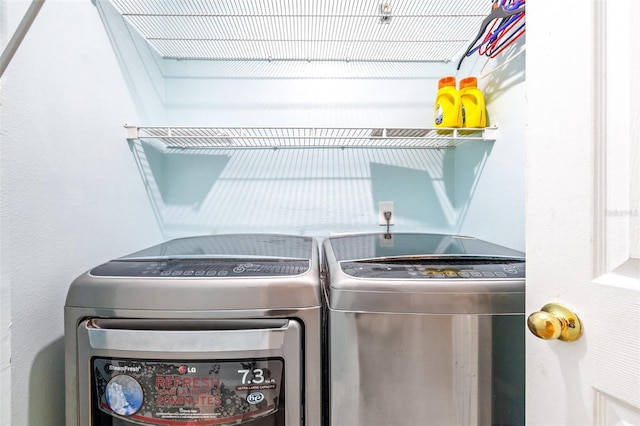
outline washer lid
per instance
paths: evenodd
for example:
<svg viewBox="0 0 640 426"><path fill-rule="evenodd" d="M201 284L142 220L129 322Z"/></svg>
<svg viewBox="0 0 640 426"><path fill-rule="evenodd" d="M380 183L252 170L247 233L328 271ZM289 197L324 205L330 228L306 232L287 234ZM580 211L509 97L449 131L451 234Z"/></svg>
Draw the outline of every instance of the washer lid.
<svg viewBox="0 0 640 426"><path fill-rule="evenodd" d="M464 236L420 233L377 233L373 234L360 234L330 237L329 241L337 261L357 261L361 260L405 258L411 257L420 258L452 258L456 257L493 259L510 258L524 260L524 253L491 243L471 237Z"/></svg>
<svg viewBox="0 0 640 426"><path fill-rule="evenodd" d="M334 311L387 313L444 314L520 314L524 311L525 273L525 262L524 253L474 238L449 235L412 233L396 234L377 233L331 237L325 241L326 270L329 280L325 292L329 308Z"/></svg>
<svg viewBox="0 0 640 426"><path fill-rule="evenodd" d="M525 275L525 262L524 253L474 238L451 235L411 233L397 234L366 234L337 237L331 237L328 243L343 273L352 277L359 278L388 280L393 279L465 279L469 280L484 279L523 279ZM359 284L360 290L364 290L363 285ZM375 288L380 289L379 283Z"/></svg>

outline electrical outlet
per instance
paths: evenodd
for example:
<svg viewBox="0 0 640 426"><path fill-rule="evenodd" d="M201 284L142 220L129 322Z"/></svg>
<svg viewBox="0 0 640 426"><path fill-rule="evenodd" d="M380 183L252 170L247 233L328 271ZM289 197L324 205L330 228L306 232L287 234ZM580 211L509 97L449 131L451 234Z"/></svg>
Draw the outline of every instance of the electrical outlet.
<svg viewBox="0 0 640 426"><path fill-rule="evenodd" d="M394 225L395 221L394 201L379 201L379 216L378 214L379 221L379 225L383 225L386 226L387 224ZM385 212L390 212L391 215L388 222L385 216Z"/></svg>

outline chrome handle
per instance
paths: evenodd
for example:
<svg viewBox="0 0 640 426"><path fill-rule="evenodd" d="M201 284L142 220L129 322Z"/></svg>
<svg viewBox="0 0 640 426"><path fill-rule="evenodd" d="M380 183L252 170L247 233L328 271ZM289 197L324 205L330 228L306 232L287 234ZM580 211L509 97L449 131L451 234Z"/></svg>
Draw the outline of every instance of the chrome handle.
<svg viewBox="0 0 640 426"><path fill-rule="evenodd" d="M582 323L576 314L568 308L560 304L554 303L548 303L542 307L540 311L532 313L527 320L527 325L530 331L537 337L547 340L554 340L556 339L569 342L577 340L581 337L583 329Z"/></svg>
<svg viewBox="0 0 640 426"><path fill-rule="evenodd" d="M208 352L259 351L279 350L283 348L287 331L295 321L285 319L283 323L277 328L231 329L205 329L193 328L184 330L172 329L155 329L95 328L93 320L87 320L80 324L80 330L86 330L90 346L94 349L139 351L146 352Z"/></svg>

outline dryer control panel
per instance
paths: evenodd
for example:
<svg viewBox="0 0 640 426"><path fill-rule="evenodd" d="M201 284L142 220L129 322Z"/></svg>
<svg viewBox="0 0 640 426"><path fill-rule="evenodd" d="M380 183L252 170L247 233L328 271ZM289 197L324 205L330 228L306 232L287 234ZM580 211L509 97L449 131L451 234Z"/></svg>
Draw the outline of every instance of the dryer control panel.
<svg viewBox="0 0 640 426"><path fill-rule="evenodd" d="M90 273L95 276L132 277L143 277L192 278L219 278L242 277L261 277L294 276L303 274L310 269L310 260L296 259L228 259L178 259L156 260L115 260L96 267Z"/></svg>

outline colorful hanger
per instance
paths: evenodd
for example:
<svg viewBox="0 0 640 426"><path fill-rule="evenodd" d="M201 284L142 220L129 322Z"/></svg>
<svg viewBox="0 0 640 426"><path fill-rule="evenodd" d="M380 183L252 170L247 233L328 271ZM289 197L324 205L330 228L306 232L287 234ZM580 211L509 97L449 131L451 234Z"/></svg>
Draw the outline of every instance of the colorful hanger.
<svg viewBox="0 0 640 426"><path fill-rule="evenodd" d="M457 68L459 70L462 62L464 59L480 49L484 45L495 42L501 37L500 34L506 27L511 28L515 21L519 19L524 15L525 9L525 0L520 0L506 4L506 1L499 2L498 0L494 0L491 13L482 21L479 32L475 38L470 44L466 52L459 61ZM486 32L489 25L495 26L496 20L502 20L500 26L494 31L489 31L487 35L479 45L475 46L482 36Z"/></svg>

